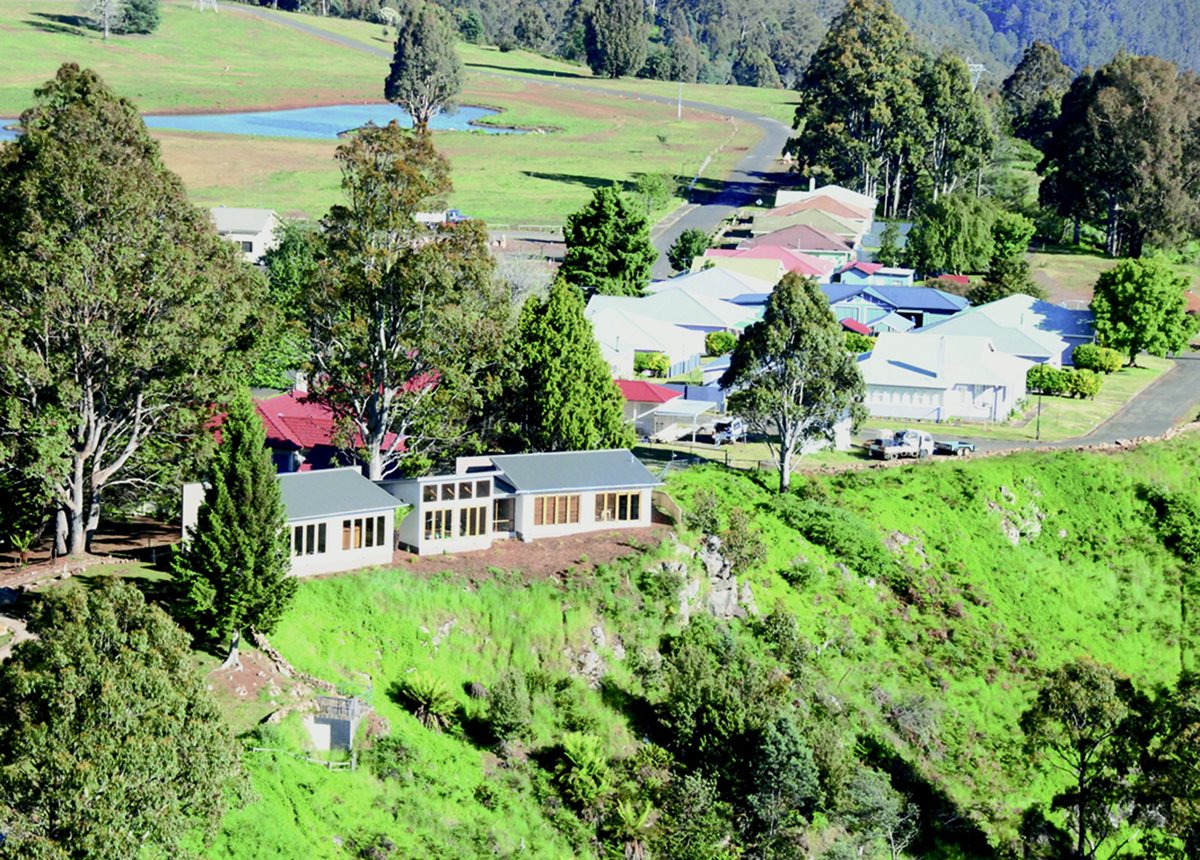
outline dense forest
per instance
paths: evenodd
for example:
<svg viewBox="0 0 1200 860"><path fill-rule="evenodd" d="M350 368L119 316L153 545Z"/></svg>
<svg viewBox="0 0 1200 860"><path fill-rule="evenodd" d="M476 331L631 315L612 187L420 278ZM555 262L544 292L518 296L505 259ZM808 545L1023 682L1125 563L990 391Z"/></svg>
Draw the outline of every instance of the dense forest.
<svg viewBox="0 0 1200 860"><path fill-rule="evenodd" d="M997 82L1007 74L1030 44L1038 40L1052 45L1074 71L1105 64L1121 49L1137 54L1154 54L1189 69L1200 69L1200 3L1183 0L897 0L894 7L931 51L953 50L986 67ZM706 82L775 83L774 77L760 66L759 57L768 56L778 83L788 87L796 81L828 25L844 4L838 0L643 0L652 44L647 59L649 73L663 68L662 54L686 54L683 70ZM526 47L580 59L584 56L584 21L596 0L436 0L455 14L467 38L498 44ZM375 19L383 5L395 5L395 0L248 0L262 4L323 14Z"/></svg>

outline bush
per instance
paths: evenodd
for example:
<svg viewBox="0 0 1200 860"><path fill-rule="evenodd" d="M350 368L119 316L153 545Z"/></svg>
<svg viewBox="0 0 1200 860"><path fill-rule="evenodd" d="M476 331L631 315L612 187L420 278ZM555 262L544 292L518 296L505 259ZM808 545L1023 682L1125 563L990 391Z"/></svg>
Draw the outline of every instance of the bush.
<svg viewBox="0 0 1200 860"><path fill-rule="evenodd" d="M611 789L609 765L600 738L592 734L569 731L564 737L562 747L563 756L556 772L556 779L565 799L574 806L584 812L594 811Z"/></svg>
<svg viewBox="0 0 1200 860"><path fill-rule="evenodd" d="M811 542L823 548L858 576L888 583L897 593L906 592L909 584L906 573L884 545L873 525L860 517L844 510L791 496L781 496L775 500L777 514L786 525L794 529Z"/></svg>
<svg viewBox="0 0 1200 860"><path fill-rule="evenodd" d="M1067 385L1068 393L1072 396L1082 398L1091 398L1096 396L1101 389L1103 380L1102 376L1090 370L1084 369L1078 369L1073 371L1067 371Z"/></svg>
<svg viewBox="0 0 1200 860"><path fill-rule="evenodd" d="M708 489L700 489L695 492L692 501L692 510L687 514L686 519L688 527L695 530L703 535L714 535L719 533L721 529L721 522L719 513L720 503L715 493Z"/></svg>
<svg viewBox="0 0 1200 860"><path fill-rule="evenodd" d="M1072 360L1075 368L1093 371L1099 373L1109 374L1119 371L1124 361L1123 356L1115 350L1094 344L1083 344L1073 349Z"/></svg>
<svg viewBox="0 0 1200 860"><path fill-rule="evenodd" d="M737 335L731 332L723 331L713 331L705 335L705 350L708 355L724 355L733 351L737 345L738 339Z"/></svg>
<svg viewBox="0 0 1200 860"><path fill-rule="evenodd" d="M489 696L487 714L487 722L495 737L501 741L527 738L531 732L532 718L529 692L524 675L520 670L512 670L504 673L495 684Z"/></svg>
<svg viewBox="0 0 1200 860"><path fill-rule="evenodd" d="M1032 392L1056 396L1067 394L1069 384L1067 371L1044 364L1038 364L1030 368L1027 372L1027 389Z"/></svg>
<svg viewBox="0 0 1200 860"><path fill-rule="evenodd" d="M874 338L854 331L845 331L844 335L846 347L848 351L854 354L859 354L873 351L874 345Z"/></svg>
<svg viewBox="0 0 1200 860"><path fill-rule="evenodd" d="M392 696L396 702L407 709L424 727L437 731L448 728L457 707L456 702L442 679L428 673L416 671L395 684L392 690Z"/></svg>
<svg viewBox="0 0 1200 860"><path fill-rule="evenodd" d="M670 370L670 362L667 356L660 352L637 352L634 357L633 368L635 373L640 374L646 373L654 377L666 377Z"/></svg>
<svg viewBox="0 0 1200 860"><path fill-rule="evenodd" d="M758 530L752 528L749 517L743 509L736 507L729 511L729 527L721 533L722 554L730 563L732 572L736 575L744 572L765 560L767 553L767 548Z"/></svg>

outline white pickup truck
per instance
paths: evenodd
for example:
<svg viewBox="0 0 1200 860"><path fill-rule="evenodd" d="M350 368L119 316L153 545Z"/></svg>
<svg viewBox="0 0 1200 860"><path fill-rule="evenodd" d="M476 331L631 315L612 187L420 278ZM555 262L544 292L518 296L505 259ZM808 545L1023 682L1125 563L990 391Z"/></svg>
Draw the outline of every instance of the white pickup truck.
<svg viewBox="0 0 1200 860"><path fill-rule="evenodd" d="M869 456L876 459L889 460L903 458L926 458L932 456L934 449L934 442L930 433L918 430L906 429L894 433L889 430L880 431L880 437L866 442L866 448Z"/></svg>

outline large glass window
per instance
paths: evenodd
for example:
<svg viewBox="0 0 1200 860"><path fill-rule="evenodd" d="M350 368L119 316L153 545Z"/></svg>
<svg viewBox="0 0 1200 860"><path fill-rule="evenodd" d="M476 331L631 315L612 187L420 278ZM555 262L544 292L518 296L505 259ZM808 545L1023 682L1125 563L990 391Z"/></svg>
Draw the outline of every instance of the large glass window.
<svg viewBox="0 0 1200 860"><path fill-rule="evenodd" d="M326 541L327 527L325 523L301 525L293 527L292 552L293 557L303 555L321 554L326 552Z"/></svg>
<svg viewBox="0 0 1200 860"><path fill-rule="evenodd" d="M435 502L438 498L438 484L426 484L423 488L423 501L428 502Z"/></svg>
<svg viewBox="0 0 1200 860"><path fill-rule="evenodd" d="M481 535L487 533L487 506L460 508L460 520L459 535L464 537Z"/></svg>
<svg viewBox="0 0 1200 860"><path fill-rule="evenodd" d="M534 525L549 525L575 523L579 523L579 511L580 495L555 495L553 496L539 496L534 498Z"/></svg>
<svg viewBox="0 0 1200 860"><path fill-rule="evenodd" d="M453 537L453 510L434 510L425 512L424 525L424 534L426 539L437 540Z"/></svg>
<svg viewBox="0 0 1200 860"><path fill-rule="evenodd" d="M640 492L615 493L597 493L596 498L595 517L598 522L613 521L637 521L640 517Z"/></svg>

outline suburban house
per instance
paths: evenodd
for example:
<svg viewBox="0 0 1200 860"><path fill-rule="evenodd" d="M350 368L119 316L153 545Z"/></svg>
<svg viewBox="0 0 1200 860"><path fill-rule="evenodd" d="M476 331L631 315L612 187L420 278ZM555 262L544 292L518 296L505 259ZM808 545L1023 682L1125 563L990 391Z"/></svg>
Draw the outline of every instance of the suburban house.
<svg viewBox="0 0 1200 860"><path fill-rule="evenodd" d="M267 252L276 246L275 234L279 221L274 210L265 209L228 207L221 206L210 209L211 217L219 236L240 246L244 259L248 262L257 264Z"/></svg>
<svg viewBox="0 0 1200 860"><path fill-rule="evenodd" d="M295 576L307 576L389 564L393 558L395 512L402 502L363 476L359 467L345 467L277 475L286 516L291 550L291 573ZM183 486L182 511L182 535L184 541L190 540L204 496L204 486L198 482Z"/></svg>
<svg viewBox="0 0 1200 860"><path fill-rule="evenodd" d="M877 324L893 315L909 320L916 327L948 317L965 309L969 304L965 298L933 288L923 287L910 287L860 286L855 284L835 283L822 286L834 314L839 320L848 318L866 324L876 331L883 329L895 331L898 327L890 319L886 325L877 328Z"/></svg>
<svg viewBox="0 0 1200 860"><path fill-rule="evenodd" d="M889 286L912 287L914 282L914 270L905 268L893 267L889 268L877 263L854 261L843 266L834 273L832 280L837 283L865 286Z"/></svg>
<svg viewBox="0 0 1200 860"><path fill-rule="evenodd" d="M696 295L685 289L668 289L642 297L594 295L588 302L586 313L590 317L606 310L617 310L640 315L699 332L724 331L739 332L758 318L757 311L727 301Z"/></svg>
<svg viewBox="0 0 1200 860"><path fill-rule="evenodd" d="M705 351L704 333L618 307L593 308L589 305L586 315L592 325L594 335L613 376L617 378L630 378L634 376L634 358L639 353L662 353L668 357L670 375L680 375L698 366Z"/></svg>
<svg viewBox="0 0 1200 860"><path fill-rule="evenodd" d="M865 405L873 417L941 421L953 418L994 421L1004 421L1026 395L1025 378L1031 362L998 351L990 339L983 337L944 335L920 337L910 334L883 333L878 336L873 351L859 357L858 362L866 384Z"/></svg>
<svg viewBox="0 0 1200 860"><path fill-rule="evenodd" d="M695 434L701 427L700 416L715 410L719 404L719 399L687 399L683 392L667 386L640 380L616 380L625 400L624 414L627 423L632 424L639 438L660 441L670 441L689 434Z"/></svg>
<svg viewBox="0 0 1200 860"><path fill-rule="evenodd" d="M1056 366L1069 365L1075 346L1094 341L1094 320L1090 310L1071 310L1021 293L968 309L944 320L928 324L912 333L922 335L967 335L989 337L998 351L1036 362Z"/></svg>
<svg viewBox="0 0 1200 860"><path fill-rule="evenodd" d="M833 183L816 188L814 180L810 178L808 190L794 189L781 189L777 191L774 203L776 209L791 204L823 197L831 198L855 209L872 213L876 211L877 199Z"/></svg>
<svg viewBox="0 0 1200 860"><path fill-rule="evenodd" d="M489 549L494 540L516 538L525 541L617 528L649 527L652 519L652 490L661 483L626 449L460 457L453 474L381 483L390 495L413 508L398 527L399 545L419 555Z"/></svg>
<svg viewBox="0 0 1200 860"><path fill-rule="evenodd" d="M725 256L708 256L706 251L706 255L693 258L690 271L694 273L710 269L718 269L737 272L756 279L776 283L787 271L779 260L764 258Z"/></svg>
<svg viewBox="0 0 1200 860"><path fill-rule="evenodd" d="M799 224L743 241L738 245L738 249L750 249L766 246L777 246L799 251L814 256L832 260L837 264L844 264L855 257L854 247L839 237L815 227Z"/></svg>
<svg viewBox="0 0 1200 860"><path fill-rule="evenodd" d="M874 208L859 206L844 202L831 195L818 192L815 196L776 207L767 211L766 215L772 217L785 217L808 211L820 211L857 225L862 233L870 231L874 222Z"/></svg>
<svg viewBox="0 0 1200 860"><path fill-rule="evenodd" d="M736 296L751 292L770 293L779 279L761 279L745 273L730 269L714 268L700 270L666 280L653 282L646 288L649 294L669 293L676 290L686 291L690 296L708 300L728 301Z"/></svg>
<svg viewBox="0 0 1200 860"><path fill-rule="evenodd" d="M812 209L785 216L759 215L753 218L751 226L751 235L756 236L767 234L796 225L808 225L840 238L853 248L861 241L864 231L859 222L847 221L819 210Z"/></svg>
<svg viewBox="0 0 1200 860"><path fill-rule="evenodd" d="M825 278L836 268L836 262L830 258L818 257L796 250L780 246L765 245L742 249L708 249L703 258L696 258L693 264L693 269L700 268L708 264L731 267L743 261L775 261L782 265L783 271L795 273L820 279Z"/></svg>

